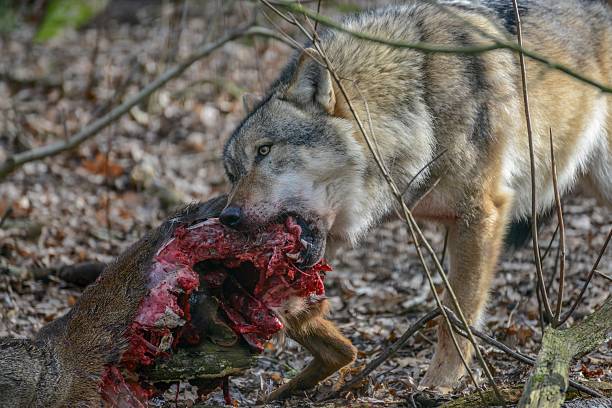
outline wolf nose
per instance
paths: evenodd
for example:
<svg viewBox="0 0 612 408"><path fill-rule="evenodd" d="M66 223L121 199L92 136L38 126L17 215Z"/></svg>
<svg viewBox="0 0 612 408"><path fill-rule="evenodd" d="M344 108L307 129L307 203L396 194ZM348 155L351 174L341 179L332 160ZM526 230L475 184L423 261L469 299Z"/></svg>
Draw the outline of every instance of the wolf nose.
<svg viewBox="0 0 612 408"><path fill-rule="evenodd" d="M232 228L236 228L240 223L242 219L242 211L240 207L236 206L231 206L224 208L219 217L222 224Z"/></svg>

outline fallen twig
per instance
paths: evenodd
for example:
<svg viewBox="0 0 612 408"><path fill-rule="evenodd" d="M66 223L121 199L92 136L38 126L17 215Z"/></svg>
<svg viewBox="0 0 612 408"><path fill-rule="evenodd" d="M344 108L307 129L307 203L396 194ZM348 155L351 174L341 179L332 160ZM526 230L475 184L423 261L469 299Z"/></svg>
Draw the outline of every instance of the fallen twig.
<svg viewBox="0 0 612 408"><path fill-rule="evenodd" d="M11 88L19 89L24 88L41 87L47 89L58 89L63 92L63 81L59 78L42 77L28 78L22 78L15 76L10 72L6 71L7 72L0 72L0 80L7 83Z"/></svg>
<svg viewBox="0 0 612 408"><path fill-rule="evenodd" d="M441 312L439 308L436 308L419 319L406 330L399 339L396 340L391 346L387 348L377 357L369 363L367 365L363 370L340 388L335 394L337 395L348 391L358 385L373 371L385 361L394 355L397 351L403 347L410 337L416 333L423 325L439 316Z"/></svg>

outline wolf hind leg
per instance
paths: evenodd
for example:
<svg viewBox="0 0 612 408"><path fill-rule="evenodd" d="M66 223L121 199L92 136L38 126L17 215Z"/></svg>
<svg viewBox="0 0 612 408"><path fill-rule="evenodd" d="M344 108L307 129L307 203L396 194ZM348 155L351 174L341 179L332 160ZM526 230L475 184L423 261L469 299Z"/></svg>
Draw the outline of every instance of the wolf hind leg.
<svg viewBox="0 0 612 408"><path fill-rule="evenodd" d="M458 300L460 306L466 318L471 325L477 324L485 306L499 252L502 246L508 219L509 197L501 194L487 196L470 205L472 212L469 219L459 218L449 229L449 241L450 267L449 282ZM466 371L452 340L446 324L440 319L438 326L438 340L434 357L420 386L435 387L442 391L450 391ZM473 350L471 344L465 339L457 336L458 344L469 365ZM442 303L454 309L449 296L446 292Z"/></svg>
<svg viewBox="0 0 612 408"><path fill-rule="evenodd" d="M348 338L341 334L334 324L324 317L328 307L327 301L322 301L311 310L292 317L287 317L287 335L305 347L313 356L312 362L288 383L281 386L265 398L269 401L286 398L295 392L312 388L320 382L342 368L352 363L356 359L357 351Z"/></svg>

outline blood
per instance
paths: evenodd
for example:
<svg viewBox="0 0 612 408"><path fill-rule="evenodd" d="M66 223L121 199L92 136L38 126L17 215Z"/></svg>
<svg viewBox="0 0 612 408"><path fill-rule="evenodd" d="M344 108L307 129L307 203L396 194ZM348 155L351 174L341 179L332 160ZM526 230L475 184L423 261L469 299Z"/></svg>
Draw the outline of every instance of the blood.
<svg viewBox="0 0 612 408"><path fill-rule="evenodd" d="M229 376L224 376L222 382L222 386L224 401L226 405L233 405L233 403L230 392Z"/></svg>
<svg viewBox="0 0 612 408"><path fill-rule="evenodd" d="M146 407L146 401L157 392L152 385L138 382L138 368L154 364L158 358L168 356L184 343L197 344L201 339L190 324L189 296L202 285L219 300L219 304L228 325L256 351L261 352L265 344L274 334L283 329L283 324L273 310L293 296L309 299L320 299L324 294L324 275L332 269L324 260L302 271L294 263L304 248L300 239L301 228L290 216L284 224L274 224L254 235L244 234L223 226L216 217L190 227L182 226L176 229L174 235L158 252L148 272L148 293L141 302L136 316L127 331L128 347L117 366L109 366L104 373L100 388L103 398L114 406L119 406L118 401L136 407L134 400ZM231 401L228 383L226 379L222 383L226 401Z"/></svg>
<svg viewBox="0 0 612 408"><path fill-rule="evenodd" d="M132 382L127 382L118 367L110 366L105 370L100 387L100 391L103 398L111 407L120 407L147 408L147 401L155 394L154 390L145 388L138 383Z"/></svg>

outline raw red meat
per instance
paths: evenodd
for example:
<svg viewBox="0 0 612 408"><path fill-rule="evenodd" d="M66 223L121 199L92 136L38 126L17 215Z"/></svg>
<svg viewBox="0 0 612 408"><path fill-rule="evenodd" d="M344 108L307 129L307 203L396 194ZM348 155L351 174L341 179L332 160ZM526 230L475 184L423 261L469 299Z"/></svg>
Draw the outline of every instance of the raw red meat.
<svg viewBox="0 0 612 408"><path fill-rule="evenodd" d="M262 351L264 343L284 326L273 311L291 296L299 296L315 302L324 295L323 275L331 269L325 261L321 261L312 267L301 271L294 263L303 248L300 238L301 228L290 216L284 224L274 224L255 235L247 235L225 227L215 217L190 227L182 226L176 229L173 238L160 249L149 271L149 292L142 301L137 315L128 330L129 347L122 357L119 368L134 374L139 367L154 364L156 358L170 354L181 343L197 343L199 339L190 326L189 295L199 288L200 282L218 298L220 307L224 312L228 325L257 351ZM108 367L101 386L101 392L107 402L115 401L119 398L145 402L153 393L147 384L128 384L117 367ZM245 287L249 281L253 283L250 287Z"/></svg>

